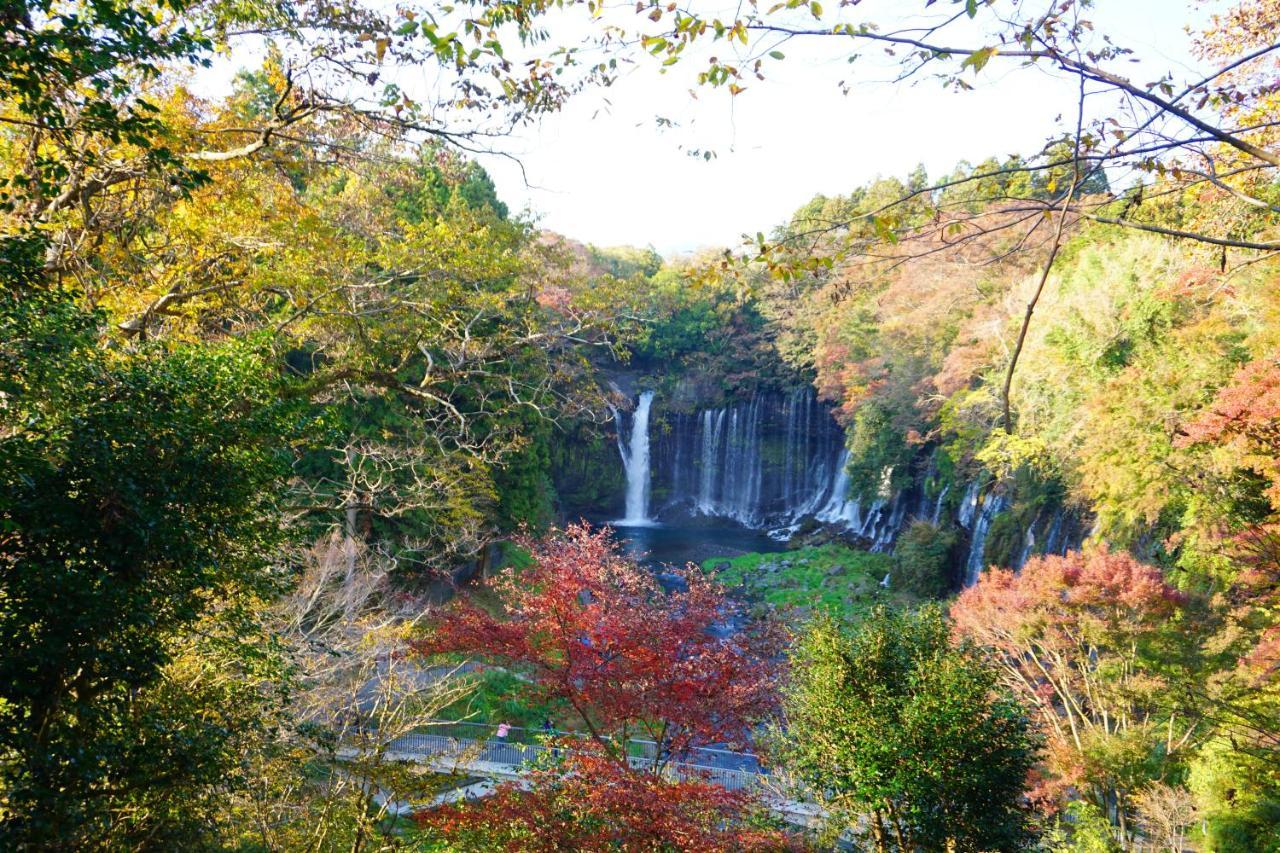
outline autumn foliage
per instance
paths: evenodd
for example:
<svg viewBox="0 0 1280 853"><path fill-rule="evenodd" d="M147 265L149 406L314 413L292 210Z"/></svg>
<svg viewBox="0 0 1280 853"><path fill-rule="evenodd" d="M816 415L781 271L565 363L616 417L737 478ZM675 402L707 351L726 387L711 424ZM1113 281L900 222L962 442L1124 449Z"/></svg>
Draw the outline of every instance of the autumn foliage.
<svg viewBox="0 0 1280 853"><path fill-rule="evenodd" d="M1162 696L1169 687L1158 658L1175 647L1182 631L1177 621L1185 606L1184 596L1165 581L1160 570L1125 554L1098 548L1065 555L1031 558L1019 573L993 568L960 595L950 610L955 632L989 649L1004 673L1004 681L1032 710L1049 742L1048 778L1039 793L1050 797L1073 785L1096 783L1103 803L1125 795L1125 781L1133 764L1144 762L1162 740L1165 755L1187 745L1186 720L1161 720Z"/></svg>
<svg viewBox="0 0 1280 853"><path fill-rule="evenodd" d="M667 592L649 571L619 553L608 531L575 524L559 535L522 543L532 552L533 566L521 571L508 569L491 582L503 604L503 612L495 616L464 596L414 647L421 654L457 652L524 671L544 697L561 700L577 714L586 732L608 753L618 755L616 739L642 733L662 746L654 765L695 745L713 743L745 744L754 725L774 712L776 705L776 637L772 631L748 627L727 637L717 634L716 625L739 615L738 605L727 598L722 588L692 566L677 571L679 589Z"/></svg>
<svg viewBox="0 0 1280 853"><path fill-rule="evenodd" d="M1266 501L1240 501L1223 507L1221 500L1207 516L1214 522L1207 532L1207 539L1239 564L1231 596L1233 621L1246 628L1261 621L1264 627L1252 633L1241 657L1242 675L1259 683L1273 680L1280 671L1280 630L1271 614L1280 610L1280 498L1280 352L1244 364L1197 417L1184 426L1179 445L1200 450L1208 457L1207 474L1219 487L1210 494L1227 494L1250 480L1262 489Z"/></svg>
<svg viewBox="0 0 1280 853"><path fill-rule="evenodd" d="M1230 449L1233 463L1248 467L1268 480L1268 494L1273 506L1280 506L1280 363L1275 356L1251 362L1240 368L1228 384L1217 393L1214 400L1197 418L1187 425L1180 443L1184 445L1209 444Z"/></svg>
<svg viewBox="0 0 1280 853"><path fill-rule="evenodd" d="M583 851L773 851L791 849L796 842L780 832L742 827L739 820L751 801L742 794L702 780L671 780L661 775L628 770L603 752L575 750L560 765L531 772L527 791L514 783L506 784L481 802L449 804L416 814L418 824L463 850L504 850L537 853L568 850Z"/></svg>
<svg viewBox="0 0 1280 853"><path fill-rule="evenodd" d="M608 531L576 525L555 536L524 542L534 560L527 570L508 569L491 582L504 605L496 616L464 596L414 647L420 654L464 653L526 673L544 697L563 702L576 713L586 736L561 745L558 764L533 771L521 786L507 785L478 805L447 805L421 813L418 822L466 849L552 850L775 850L787 846L782 834L745 832L738 827L751 799L700 779L671 779L662 767L696 744L745 743L753 727L776 710L775 638L770 630L742 630L727 638L714 628L738 612L723 590L693 567L678 571L678 590L666 591L646 569L619 553ZM638 733L660 744L648 768L634 769L627 760L624 743Z"/></svg>

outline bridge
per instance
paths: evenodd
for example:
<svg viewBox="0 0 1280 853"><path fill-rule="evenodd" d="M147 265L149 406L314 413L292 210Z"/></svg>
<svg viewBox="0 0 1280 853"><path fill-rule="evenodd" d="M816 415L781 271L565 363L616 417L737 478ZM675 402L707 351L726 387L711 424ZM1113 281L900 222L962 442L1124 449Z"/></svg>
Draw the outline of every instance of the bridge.
<svg viewBox="0 0 1280 853"><path fill-rule="evenodd" d="M496 726L442 721L431 726L429 732L406 734L390 742L384 756L387 761L410 762L437 772L462 772L489 780L520 782L533 766L546 763L568 747L548 743L550 735L571 739L582 735L509 727L505 738L496 737ZM779 779L765 771L754 754L699 746L670 758L663 765L663 773L673 778L694 779L719 785L729 790L752 792L782 818L796 825L815 826L823 816L823 810L814 804L788 799L779 792ZM390 809L401 813L455 799L483 796L494 789L493 783L481 783L444 795L429 804L388 803ZM650 740L634 739L628 741L628 761L636 770L653 767L658 745ZM342 751L354 757L354 750Z"/></svg>

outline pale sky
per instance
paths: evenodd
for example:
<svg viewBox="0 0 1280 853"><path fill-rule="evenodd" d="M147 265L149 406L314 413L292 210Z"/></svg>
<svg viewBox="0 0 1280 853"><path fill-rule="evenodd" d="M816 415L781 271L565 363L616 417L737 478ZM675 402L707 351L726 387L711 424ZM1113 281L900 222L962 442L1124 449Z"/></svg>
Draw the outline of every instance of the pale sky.
<svg viewBox="0 0 1280 853"><path fill-rule="evenodd" d="M878 175L904 175L921 162L933 176L950 171L957 161L1038 151L1047 136L1062 130L1059 114L1074 126L1075 87L1039 72L991 62L969 93L944 92L934 80L911 85L871 84L842 96L835 83L849 73L843 61L803 64L800 46L786 45L787 57L763 84L758 82L734 99L722 91L703 90L696 101L689 94L689 73L661 77L652 66L641 66L609 90L585 94L507 148L521 160L530 186L526 186L518 167L497 157L481 158L511 208L532 210L544 227L596 245L652 245L665 255L706 246L738 245L741 234L770 230L816 194L841 194ZM1179 70L1187 60L1187 6L1177 0L1098 0L1092 19L1118 39L1166 69ZM660 131L654 119L659 114L681 121L680 129ZM688 156L680 146L717 151L710 162Z"/></svg>
<svg viewBox="0 0 1280 853"><path fill-rule="evenodd" d="M667 256L709 246L737 246L743 233L767 232L816 194L840 195L878 175L904 175L921 162L933 177L950 171L958 161L1038 151L1046 138L1074 125L1075 86L1037 69L1020 69L1010 61L992 61L974 81L975 92L944 91L935 80L910 84L867 83L842 96L836 82L851 75L886 78L872 65L859 64L851 72L840 55L793 43L784 46L787 59L771 65L767 82L755 82L734 99L724 90L700 89L696 100L689 94L700 60L680 62L667 75L658 74L657 62L641 62L612 87L579 93L565 108L495 146L520 160L523 167L495 154L479 156L510 208L532 213L543 227L595 245L651 245ZM1191 2L1180 0L1097 0L1090 17L1104 31L1145 58L1129 73L1145 83L1168 69L1185 78ZM428 68L395 71L394 79L409 92L432 88ZM869 17L891 15L903 0L864 0L855 8ZM210 75L212 91L226 84L229 62ZM715 150L713 160L690 157L687 149ZM674 121L677 128L658 128L658 115ZM558 29L552 31L560 43L574 40ZM580 17L564 26L581 27Z"/></svg>

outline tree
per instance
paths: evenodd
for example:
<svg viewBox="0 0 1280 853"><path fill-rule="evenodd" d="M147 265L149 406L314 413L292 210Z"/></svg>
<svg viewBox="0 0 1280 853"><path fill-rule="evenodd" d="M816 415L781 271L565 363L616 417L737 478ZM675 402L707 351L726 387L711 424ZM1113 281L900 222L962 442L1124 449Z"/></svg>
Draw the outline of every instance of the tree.
<svg viewBox="0 0 1280 853"><path fill-rule="evenodd" d="M0 829L6 847L128 845L148 839L176 844L205 832L210 794L233 775L238 742L271 691L258 689L272 659L253 606L279 588L269 558L282 535L276 504L288 472L287 444L296 433L293 408L280 400L278 380L256 352L240 344L105 353L94 340L101 318L78 309L66 294L28 288L43 279L39 241L7 240L0 272L0 491L0 688L0 785L6 805Z"/></svg>
<svg viewBox="0 0 1280 853"><path fill-rule="evenodd" d="M0 10L8 50L0 65L0 102L6 105L0 144L13 168L0 179L7 210L21 226L53 226L46 264L57 273L82 272L84 238L105 235L208 180L206 167L260 156L281 143L314 153L335 150L330 131L354 125L401 140L409 135L468 146L561 105L571 91L590 82L609 82L609 65L573 63L574 50L554 45L536 22L550 10L541 0L500 0L484 8L427 15L406 7L387 10L374 4L273 3L208 4L170 0L143 7L117 0L14 0ZM167 73L208 65L215 48L230 51L251 39L266 41L272 73L257 78L255 93L234 121L162 112L161 102L174 89ZM435 66L442 74L433 100L421 103L381 77L391 65ZM509 60L503 45L519 43L529 63ZM485 195L485 187L471 183L469 190ZM541 54L557 54L567 68Z"/></svg>
<svg viewBox="0 0 1280 853"><path fill-rule="evenodd" d="M187 0L175 0L146 7L114 1L84 3L38 0L6 3L0 14L7 46L0 61L0 101L14 110L0 122L4 130L3 149L17 158L13 171L0 176L0 203L16 220L30 223L45 220L65 209L87 203L93 194L126 177L101 143L124 142L141 149L127 177L164 172L188 186L202 178L198 171L186 168L166 146L152 144L163 127L151 103L131 96L138 87L153 83L167 63L194 64L204 62L212 43L192 26L175 25L174 17L191 8ZM14 144L15 135L25 144Z"/></svg>
<svg viewBox="0 0 1280 853"><path fill-rule="evenodd" d="M6 846L197 847L215 835L222 801L239 794L253 744L278 717L288 674L264 628L266 602L288 584L276 551L300 507L283 502L294 450L302 449L301 472L327 451L331 465L300 492L332 498L319 508L362 523L418 522L401 540L455 543L464 555L478 547L493 503L490 467L527 448L524 415L549 413L577 363L566 341L587 324L573 299L545 300L539 286L560 287L552 253L533 244L529 223L511 221L483 170L425 139L465 144L559 105L580 70L505 59L502 40L519 40L525 58L547 46L541 1L435 15L357 3L219 3L32 0L0 5L0 332L0 637L6 646L0 702L0 830ZM246 38L264 41L267 59L224 103L207 103L183 88L186 74ZM378 78L392 62L435 66L445 79L431 104L419 103ZM525 495L504 511L536 514L544 457L530 452L527 470L510 473ZM330 446L299 439L313 417L329 425ZM362 185L352 165L390 164ZM590 66L580 76L608 76L604 66Z"/></svg>
<svg viewBox="0 0 1280 853"><path fill-rule="evenodd" d="M603 753L625 764L627 737L644 732L656 745L651 770L658 771L675 756L699 744L747 743L754 727L775 709L774 634L766 627L746 626L725 637L715 628L738 618L741 608L693 565L676 571L677 588L666 593L651 573L620 553L607 528L594 532L584 525L572 525L560 534L524 543L532 555L534 565L521 571L510 567L490 583L502 604L496 616L466 597L444 614L414 646L420 654L461 653L526 671L536 692L567 705Z"/></svg>
<svg viewBox="0 0 1280 853"><path fill-rule="evenodd" d="M1021 707L997 686L997 677L967 645L952 646L945 621L936 606L915 612L902 613L880 608L849 632L826 616L812 622L791 652L792 677L784 692L785 723L776 740L778 759L832 815L832 830L870 836L877 851L918 849L972 851L1022 849L1032 836L1025 792L1027 778L1038 757L1038 741Z"/></svg>
<svg viewBox="0 0 1280 853"><path fill-rule="evenodd" d="M320 536L337 520L350 533L416 558L417 568L446 568L473 557L496 531L548 520L546 437L553 420L601 406L596 383L585 381L585 349L614 347L612 288L581 279L557 247L543 242L529 222L506 217L486 190L484 171L449 149L430 148L414 159L399 144L373 143L365 130L330 131L345 149L361 149L373 162L333 164L296 145L207 167L209 182L149 214L144 231L125 246L108 240L86 285L86 298L104 309L127 340L203 340L228 334L262 336L300 380L295 390L323 412L330 431L299 463L296 502ZM227 104L206 104L179 93L165 103L179 117L193 110L231 123L241 109L239 92Z"/></svg>
<svg viewBox="0 0 1280 853"><path fill-rule="evenodd" d="M1280 499L1280 371L1273 351L1240 366L1204 406L1184 421L1172 445L1194 477L1192 521L1183 534L1185 562L1205 561L1228 590L1219 607L1222 620L1211 646L1221 652L1221 663L1203 693L1218 723L1214 739L1201 750L1191 770L1192 787L1196 790L1209 837L1222 849L1265 848L1280 835L1280 775L1276 758L1280 751L1280 685L1276 677L1280 660Z"/></svg>
<svg viewBox="0 0 1280 853"><path fill-rule="evenodd" d="M538 769L529 774L527 789L509 782L481 802L449 804L417 813L417 821L462 851L504 850L549 853L560 851L724 851L772 851L802 849L798 840L783 833L752 826L749 797L697 779L672 780L660 775L633 772L619 765L612 757L575 748L560 765Z"/></svg>
<svg viewBox="0 0 1280 853"><path fill-rule="evenodd" d="M957 538L954 530L940 527L927 521L917 520L904 531L895 545L894 556L893 586L910 592L922 598L944 598L951 588L948 567Z"/></svg>
<svg viewBox="0 0 1280 853"><path fill-rule="evenodd" d="M428 799L436 794L434 773L423 779L414 765L392 760L388 755L392 742L439 719L445 708L469 696L475 685L452 668L426 669L404 652L407 639L429 611L418 599L392 587L393 560L335 532L294 554L301 571L294 588L271 607L270 620L289 664L291 697L274 717L272 731L243 753L246 785L227 791L225 842L231 845L282 851L302 849L356 851L380 848L383 826L395 802Z"/></svg>
<svg viewBox="0 0 1280 853"><path fill-rule="evenodd" d="M1184 788L1176 788L1160 782L1154 782L1134 796L1140 822L1148 839L1172 851L1184 850L1184 841L1188 829L1197 819L1195 803L1190 793Z"/></svg>
<svg viewBox="0 0 1280 853"><path fill-rule="evenodd" d="M1179 666L1187 667L1190 642L1180 621L1187 614L1188 598L1167 583L1159 570L1126 554L1096 549L1030 559L1019 573L993 568L962 593L950 610L958 634L990 650L1001 670L1003 683L1030 707L1049 743L1046 762L1052 778L1043 793L1051 794L1073 785L1086 793L1125 833L1130 829L1130 797L1162 773L1162 765L1197 744L1204 725L1196 707L1176 700Z"/></svg>
<svg viewBox="0 0 1280 853"><path fill-rule="evenodd" d="M754 728L775 709L774 634L747 624L727 638L715 629L740 617L738 605L693 565L677 571L677 589L665 592L651 573L620 552L609 530L576 525L538 541L524 540L533 564L525 569L508 568L490 583L501 604L497 615L466 598L444 614L414 646L420 654L463 653L525 673L538 697L560 703L579 720L585 739L564 741L565 762L534 773L527 792L510 785L479 807L455 806L424 812L419 819L467 849L579 849L590 850L777 849L780 835L745 833L737 827L749 800L698 780L673 781L663 773L669 762L699 744L747 742ZM628 757L628 739L643 732L655 743L647 768L634 769Z"/></svg>

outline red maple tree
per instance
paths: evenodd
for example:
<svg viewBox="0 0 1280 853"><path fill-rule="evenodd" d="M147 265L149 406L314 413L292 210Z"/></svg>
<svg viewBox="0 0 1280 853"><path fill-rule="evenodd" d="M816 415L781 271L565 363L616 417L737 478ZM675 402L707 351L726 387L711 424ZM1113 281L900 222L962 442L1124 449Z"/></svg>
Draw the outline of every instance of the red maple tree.
<svg viewBox="0 0 1280 853"><path fill-rule="evenodd" d="M482 801L447 804L416 813L417 824L463 850L502 850L538 853L569 850L580 851L774 851L802 849L799 841L781 832L742 825L743 814L752 806L749 797L697 779L672 780L658 774L634 772L601 752L574 748L559 766L531 771L523 786L507 782Z"/></svg>
<svg viewBox="0 0 1280 853"><path fill-rule="evenodd" d="M656 743L651 769L660 770L667 761L702 743L746 744L753 727L776 711L778 636L769 626L749 625L727 633L716 627L741 618L740 606L726 596L724 589L692 565L674 571L679 581L673 591L664 590L652 573L620 553L608 530L574 524L558 535L522 543L532 553L533 565L525 570L508 569L489 582L502 602L502 613L492 614L464 594L413 647L421 654L462 653L526 673L543 697L560 700L573 709L585 733L615 760L624 760L626 738L643 733Z"/></svg>

